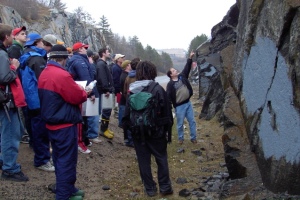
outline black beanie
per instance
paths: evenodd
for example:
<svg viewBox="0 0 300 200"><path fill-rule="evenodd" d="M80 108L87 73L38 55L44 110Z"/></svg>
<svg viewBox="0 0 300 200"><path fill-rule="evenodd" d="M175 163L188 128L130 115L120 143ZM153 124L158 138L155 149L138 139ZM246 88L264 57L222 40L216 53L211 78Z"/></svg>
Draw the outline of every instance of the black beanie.
<svg viewBox="0 0 300 200"><path fill-rule="evenodd" d="M64 46L60 45L54 45L49 52L48 57L51 58L64 58L64 59L68 58L69 55L67 50Z"/></svg>

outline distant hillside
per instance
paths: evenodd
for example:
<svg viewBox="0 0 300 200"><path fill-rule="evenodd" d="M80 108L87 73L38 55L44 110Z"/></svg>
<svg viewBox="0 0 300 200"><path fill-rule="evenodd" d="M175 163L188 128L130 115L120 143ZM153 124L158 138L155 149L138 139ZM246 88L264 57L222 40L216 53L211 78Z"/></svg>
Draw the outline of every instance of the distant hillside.
<svg viewBox="0 0 300 200"><path fill-rule="evenodd" d="M160 54L163 52L164 52L170 55L171 58L173 63L173 67L179 70L182 70L184 66L186 61L186 57L187 51L183 49L179 48L174 48L170 49L160 49L156 51Z"/></svg>
<svg viewBox="0 0 300 200"><path fill-rule="evenodd" d="M160 54L163 52L167 53L172 57L170 58L174 57L185 58L186 56L187 51L183 49L179 48L174 48L170 49L160 49L156 51Z"/></svg>

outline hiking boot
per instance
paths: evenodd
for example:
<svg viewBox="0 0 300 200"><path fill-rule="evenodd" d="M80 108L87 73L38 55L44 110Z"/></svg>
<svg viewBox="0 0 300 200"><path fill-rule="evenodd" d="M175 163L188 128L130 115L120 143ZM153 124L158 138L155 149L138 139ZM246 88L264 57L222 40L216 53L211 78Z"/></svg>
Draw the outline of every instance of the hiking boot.
<svg viewBox="0 0 300 200"><path fill-rule="evenodd" d="M52 165L50 161L49 160L46 164L36 167L38 169L50 172L54 172L55 171L55 167Z"/></svg>
<svg viewBox="0 0 300 200"><path fill-rule="evenodd" d="M145 190L146 194L150 197L156 196L157 194L157 190Z"/></svg>
<svg viewBox="0 0 300 200"><path fill-rule="evenodd" d="M133 142L131 142L127 141L126 143L125 141L125 146L134 148L134 146Z"/></svg>
<svg viewBox="0 0 300 200"><path fill-rule="evenodd" d="M110 134L114 136L114 132L108 129L107 129Z"/></svg>
<svg viewBox="0 0 300 200"><path fill-rule="evenodd" d="M190 141L194 144L197 144L197 140L195 139L194 139Z"/></svg>
<svg viewBox="0 0 300 200"><path fill-rule="evenodd" d="M71 200L83 200L83 197L81 196L72 196L68 199Z"/></svg>
<svg viewBox="0 0 300 200"><path fill-rule="evenodd" d="M163 196L168 195L169 195L173 194L173 190L171 189L164 191L160 191L161 195L165 195Z"/></svg>
<svg viewBox="0 0 300 200"><path fill-rule="evenodd" d="M79 146L78 147L78 151L84 154L88 154L91 153L91 150L88 149L84 150Z"/></svg>
<svg viewBox="0 0 300 200"><path fill-rule="evenodd" d="M72 194L72 196L79 196L84 197L85 193L83 190L78 190L77 192Z"/></svg>
<svg viewBox="0 0 300 200"><path fill-rule="evenodd" d="M99 134L107 138L108 139L112 139L114 137L108 130L108 129L103 133L101 133Z"/></svg>
<svg viewBox="0 0 300 200"><path fill-rule="evenodd" d="M21 171L17 173L11 173L3 171L1 177L2 180L14 181L19 182L25 182L29 180L29 178L25 175L24 175L22 171Z"/></svg>
<svg viewBox="0 0 300 200"><path fill-rule="evenodd" d="M91 142L97 143L95 144L100 143L103 141L98 138L100 137L95 137L97 138L89 139Z"/></svg>
<svg viewBox="0 0 300 200"><path fill-rule="evenodd" d="M56 184L54 183L50 184L49 184L47 188L48 188L48 190L54 193L56 193Z"/></svg>
<svg viewBox="0 0 300 200"><path fill-rule="evenodd" d="M30 141L29 135L23 135L21 139L20 143L27 144L29 144L29 139Z"/></svg>

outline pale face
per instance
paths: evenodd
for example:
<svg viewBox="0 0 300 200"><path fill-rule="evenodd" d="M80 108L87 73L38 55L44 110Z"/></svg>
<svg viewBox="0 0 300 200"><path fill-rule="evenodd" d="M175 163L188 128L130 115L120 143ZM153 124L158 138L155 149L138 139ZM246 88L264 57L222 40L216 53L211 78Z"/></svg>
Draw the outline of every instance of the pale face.
<svg viewBox="0 0 300 200"><path fill-rule="evenodd" d="M27 35L25 31L23 30L21 31L17 34L14 36L15 40L19 42L24 44L25 43L26 43L27 38L26 37Z"/></svg>
<svg viewBox="0 0 300 200"><path fill-rule="evenodd" d="M126 67L125 71L126 70L128 72L132 70L130 62Z"/></svg>
<svg viewBox="0 0 300 200"><path fill-rule="evenodd" d="M44 48L44 45L42 40L40 41L36 44L36 47L40 48Z"/></svg>
<svg viewBox="0 0 300 200"><path fill-rule="evenodd" d="M174 68L170 68L171 73L170 76L173 77L177 77L179 73L178 70L177 70Z"/></svg>
<svg viewBox="0 0 300 200"><path fill-rule="evenodd" d="M120 66L123 62L124 60L124 57L122 58L123 57L119 58L118 57L117 64L118 62Z"/></svg>
<svg viewBox="0 0 300 200"><path fill-rule="evenodd" d="M110 58L110 54L109 50L106 50L105 54L104 55L105 58Z"/></svg>
<svg viewBox="0 0 300 200"><path fill-rule="evenodd" d="M51 50L52 46L45 46L45 44L43 48L48 52Z"/></svg>
<svg viewBox="0 0 300 200"><path fill-rule="evenodd" d="M81 54L82 54L86 55L87 53L87 48L83 47L79 48L79 51L77 51Z"/></svg>

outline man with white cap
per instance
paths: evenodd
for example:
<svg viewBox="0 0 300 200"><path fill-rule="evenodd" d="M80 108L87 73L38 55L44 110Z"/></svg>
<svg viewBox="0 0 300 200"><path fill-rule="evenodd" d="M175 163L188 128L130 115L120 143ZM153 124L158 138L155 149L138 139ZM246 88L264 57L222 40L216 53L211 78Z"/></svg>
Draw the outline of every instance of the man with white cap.
<svg viewBox="0 0 300 200"><path fill-rule="evenodd" d="M116 54L114 58L114 65L112 67L112 75L114 84L116 99L117 104L118 102L118 107L115 108L115 116L117 113L119 114L118 117L120 120L120 113L116 110L118 109L121 98L121 88L120 77L122 73L122 68L121 66L124 60L125 55L121 54ZM119 119L118 126L121 126L121 122Z"/></svg>

